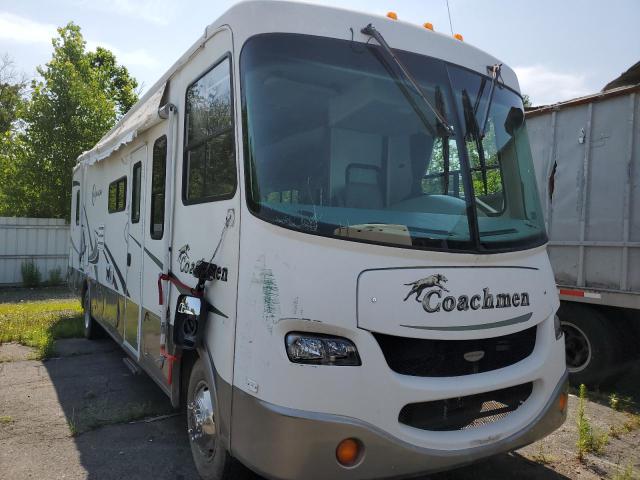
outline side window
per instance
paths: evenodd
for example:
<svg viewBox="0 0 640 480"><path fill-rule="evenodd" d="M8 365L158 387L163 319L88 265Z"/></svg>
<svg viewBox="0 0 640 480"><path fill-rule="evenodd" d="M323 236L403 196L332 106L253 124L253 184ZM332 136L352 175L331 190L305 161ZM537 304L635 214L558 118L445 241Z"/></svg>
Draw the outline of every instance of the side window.
<svg viewBox="0 0 640 480"><path fill-rule="evenodd" d="M80 216L80 190L79 188L76 192L75 207L75 224L79 226Z"/></svg>
<svg viewBox="0 0 640 480"><path fill-rule="evenodd" d="M140 210L141 176L141 162L137 162L133 167L132 178L132 197L131 202L132 210L131 219L132 223L138 223L140 220Z"/></svg>
<svg viewBox="0 0 640 480"><path fill-rule="evenodd" d="M126 177L122 177L115 181L110 183L109 187L108 202L108 213L114 213L124 211L126 206L126 199L127 181Z"/></svg>
<svg viewBox="0 0 640 480"><path fill-rule="evenodd" d="M230 78L230 60L225 58L191 85L186 93L185 138L182 191L183 201L186 205L230 198L234 194L236 187L236 172Z"/></svg>
<svg viewBox="0 0 640 480"><path fill-rule="evenodd" d="M164 224L165 196L166 155L167 157L167 137L163 135L156 140L153 147L152 172L151 194L150 223L150 234L152 239L159 239L163 238Z"/></svg>

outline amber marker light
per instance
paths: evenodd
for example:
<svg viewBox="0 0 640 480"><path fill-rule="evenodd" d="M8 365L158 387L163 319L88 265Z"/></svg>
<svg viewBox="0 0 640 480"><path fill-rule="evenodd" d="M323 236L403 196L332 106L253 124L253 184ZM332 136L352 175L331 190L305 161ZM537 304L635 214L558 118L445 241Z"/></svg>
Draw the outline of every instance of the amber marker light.
<svg viewBox="0 0 640 480"><path fill-rule="evenodd" d="M423 24L423 26L424 28L432 31L434 30L433 24L429 22L427 22Z"/></svg>
<svg viewBox="0 0 640 480"><path fill-rule="evenodd" d="M391 11L386 14L387 17L393 20L397 20L397 13L392 11Z"/></svg>
<svg viewBox="0 0 640 480"><path fill-rule="evenodd" d="M463 41L463 36L461 34L457 33L454 36L454 38L460 41Z"/></svg>
<svg viewBox="0 0 640 480"><path fill-rule="evenodd" d="M336 457L340 465L347 467L353 467L359 462L362 457L363 445L359 440L352 438L348 438L341 441L336 448Z"/></svg>
<svg viewBox="0 0 640 480"><path fill-rule="evenodd" d="M558 402L558 406L560 411L564 412L566 410L568 403L568 393L566 392L562 392L559 397Z"/></svg>

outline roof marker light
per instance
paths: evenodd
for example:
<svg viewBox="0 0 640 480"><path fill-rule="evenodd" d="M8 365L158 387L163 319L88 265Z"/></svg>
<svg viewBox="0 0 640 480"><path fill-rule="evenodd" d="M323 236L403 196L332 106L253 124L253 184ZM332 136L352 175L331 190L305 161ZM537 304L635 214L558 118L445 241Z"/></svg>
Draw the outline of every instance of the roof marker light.
<svg viewBox="0 0 640 480"><path fill-rule="evenodd" d="M461 34L457 33L454 36L454 38L460 41L463 41L463 36Z"/></svg>
<svg viewBox="0 0 640 480"><path fill-rule="evenodd" d="M423 26L424 28L432 31L434 30L433 24L429 22L427 22L423 24Z"/></svg>
<svg viewBox="0 0 640 480"><path fill-rule="evenodd" d="M397 20L397 13L392 11L390 11L385 15L389 18L393 20Z"/></svg>

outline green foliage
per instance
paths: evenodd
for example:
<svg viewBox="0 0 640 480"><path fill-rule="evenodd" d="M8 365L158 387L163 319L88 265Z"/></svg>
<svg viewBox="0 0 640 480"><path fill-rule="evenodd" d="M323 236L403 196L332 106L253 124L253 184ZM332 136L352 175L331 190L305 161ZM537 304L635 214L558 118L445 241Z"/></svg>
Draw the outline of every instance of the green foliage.
<svg viewBox="0 0 640 480"><path fill-rule="evenodd" d="M629 462L624 469L620 470L620 465L616 465L616 469L612 476L612 480L633 480L637 478L634 474L633 468L633 464Z"/></svg>
<svg viewBox="0 0 640 480"><path fill-rule="evenodd" d="M23 78L19 78L14 68L14 64L7 54L0 58L0 135L3 135L10 131L18 117L18 112L23 103L23 96L26 86L26 82Z"/></svg>
<svg viewBox="0 0 640 480"><path fill-rule="evenodd" d="M593 453L598 454L602 452L604 448L608 443L609 439L608 435L593 428L585 414L586 392L586 386L581 383L579 391L579 402L577 414L578 439L577 444L577 457L582 462L586 453Z"/></svg>
<svg viewBox="0 0 640 480"><path fill-rule="evenodd" d="M63 301L46 301L0 304L0 343L15 341L28 346L37 348L36 357L41 358L47 357L52 353L53 341L58 338L80 337L83 333L83 326L80 303L76 300L67 300Z"/></svg>
<svg viewBox="0 0 640 480"><path fill-rule="evenodd" d="M609 404L611 408L617 411L621 410L620 409L620 400L617 394L615 393L611 393L609 397Z"/></svg>
<svg viewBox="0 0 640 480"><path fill-rule="evenodd" d="M49 271L48 285L54 286L56 285L60 285L65 282L64 281L62 276L61 269L58 267L54 268Z"/></svg>
<svg viewBox="0 0 640 480"><path fill-rule="evenodd" d="M522 94L523 104L525 108L528 108L533 106L532 101L529 95L525 94Z"/></svg>
<svg viewBox="0 0 640 480"><path fill-rule="evenodd" d="M0 151L0 215L70 218L72 170L79 155L92 147L137 100L137 81L130 77L126 68L117 65L114 55L106 49L98 48L96 52L88 52L79 27L72 23L58 30L59 36L53 40L53 54L50 61L37 69L40 78L31 83L31 97L19 111L24 127L3 139Z"/></svg>
<svg viewBox="0 0 640 480"><path fill-rule="evenodd" d="M22 263L21 268L22 279L24 286L29 287L37 287L41 282L41 273L36 263L32 260L27 260Z"/></svg>

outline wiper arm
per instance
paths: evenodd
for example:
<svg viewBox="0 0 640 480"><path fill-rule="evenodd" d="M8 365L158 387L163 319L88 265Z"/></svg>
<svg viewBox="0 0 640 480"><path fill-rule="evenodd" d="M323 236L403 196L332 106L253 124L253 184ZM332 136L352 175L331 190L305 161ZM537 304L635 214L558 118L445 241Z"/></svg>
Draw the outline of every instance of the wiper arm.
<svg viewBox="0 0 640 480"><path fill-rule="evenodd" d="M440 124L441 124L450 136L455 134L453 126L449 124L439 111L430 103L411 74L401 61L397 57L384 38L381 34L372 24L369 24L360 31L364 34L368 35L376 39L383 49L392 60L395 65L399 68L405 78L415 90L419 96L434 114Z"/></svg>
<svg viewBox="0 0 640 480"><path fill-rule="evenodd" d="M489 115L490 109L494 95L496 85L499 77L500 77L502 64L498 63L492 66L488 66L487 69L491 73L492 79L488 102L485 110L482 123L482 127L480 130L480 137L484 138Z"/></svg>

